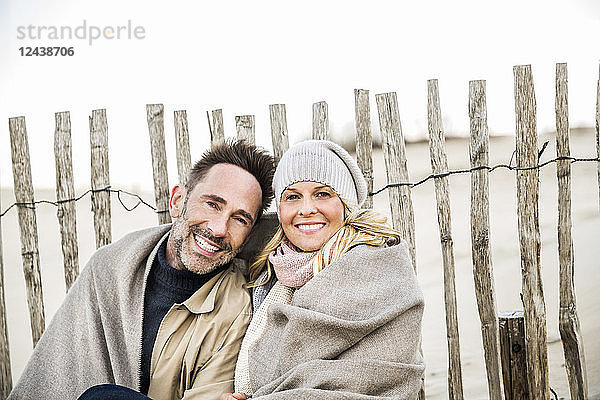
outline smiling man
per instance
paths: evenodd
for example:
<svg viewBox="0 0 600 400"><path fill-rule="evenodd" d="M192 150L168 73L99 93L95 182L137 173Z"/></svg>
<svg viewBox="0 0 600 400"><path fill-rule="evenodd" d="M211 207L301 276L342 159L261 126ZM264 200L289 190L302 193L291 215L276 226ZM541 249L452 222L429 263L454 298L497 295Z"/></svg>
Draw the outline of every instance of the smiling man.
<svg viewBox="0 0 600 400"><path fill-rule="evenodd" d="M251 303L242 272L244 261L235 257L243 247L272 198L273 157L246 142L228 142L209 151L194 165L184 185L176 185L171 192L170 213L174 220L172 225L163 225L128 234L119 241L100 249L93 255L40 340L24 372L9 398L14 399L36 399L117 398L192 399L211 399L233 389L233 374L241 342L251 317Z"/></svg>
<svg viewBox="0 0 600 400"><path fill-rule="evenodd" d="M231 164L221 163L211 167L191 192L184 187L177 186L173 188L171 198L171 216L176 219L167 243L167 261L174 267L181 270L187 270L200 274L206 274L227 263L236 255L245 240L257 217L261 204L261 188L256 178L249 172L238 166Z"/></svg>

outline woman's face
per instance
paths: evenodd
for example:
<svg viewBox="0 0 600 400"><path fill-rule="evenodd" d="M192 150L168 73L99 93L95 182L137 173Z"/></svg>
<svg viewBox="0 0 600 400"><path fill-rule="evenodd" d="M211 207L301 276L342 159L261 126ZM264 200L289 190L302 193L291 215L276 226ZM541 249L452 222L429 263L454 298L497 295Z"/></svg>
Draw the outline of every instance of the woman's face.
<svg viewBox="0 0 600 400"><path fill-rule="evenodd" d="M282 228L288 240L297 247L305 251L316 251L341 228L344 222L344 206L338 195L328 186L316 182L304 181L289 185L282 195L279 208Z"/></svg>

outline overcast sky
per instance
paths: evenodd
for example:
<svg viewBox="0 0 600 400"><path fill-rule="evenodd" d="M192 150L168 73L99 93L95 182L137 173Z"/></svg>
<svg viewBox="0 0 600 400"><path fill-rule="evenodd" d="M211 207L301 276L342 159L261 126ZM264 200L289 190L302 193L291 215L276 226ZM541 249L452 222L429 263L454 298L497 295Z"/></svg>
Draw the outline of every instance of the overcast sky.
<svg viewBox="0 0 600 400"><path fill-rule="evenodd" d="M468 133L468 80L487 79L489 129L494 134L512 134L514 130L512 66L520 64L532 64L538 107L538 131L554 128L554 74L556 62L568 62L571 126L593 126L600 55L600 2L596 0L546 1L355 1L333 2L305 0L300 2L268 1L61 1L3 0L0 6L0 116L5 122L0 134L0 184L12 187L8 117L26 116L35 187L55 186L53 146L54 112L71 110L76 187L89 187L89 140L88 117L94 108L108 109L111 184L118 187L153 187L145 108L146 103L164 103L170 183L175 183L177 174L174 155L173 110L188 109L193 160L209 145L206 111L223 107L226 135L235 135L234 115L256 114L257 143L270 148L269 104L286 103L291 144L310 133L312 102L327 100L334 139L353 134L354 106L353 88L370 89L373 129L378 130L374 93L397 91L403 130L408 139L421 137L426 131L426 79L438 78L446 134ZM143 38L98 39L89 44L89 31L86 39L19 38L19 27L51 27L75 29L85 23L88 29L124 26L141 27ZM74 56L44 57L21 57L19 47L50 46L74 47Z"/></svg>

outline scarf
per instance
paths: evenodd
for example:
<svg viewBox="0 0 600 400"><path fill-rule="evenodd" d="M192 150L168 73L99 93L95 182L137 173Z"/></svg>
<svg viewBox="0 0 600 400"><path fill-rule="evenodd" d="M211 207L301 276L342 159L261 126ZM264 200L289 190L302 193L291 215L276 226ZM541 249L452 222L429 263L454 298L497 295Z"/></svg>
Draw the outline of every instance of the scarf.
<svg viewBox="0 0 600 400"><path fill-rule="evenodd" d="M275 249L269 256L269 260L273 266L276 277L280 282L286 286L294 288L300 288L313 277L313 272L312 261L317 252L303 252L299 251L292 245L286 242L282 242L280 246Z"/></svg>

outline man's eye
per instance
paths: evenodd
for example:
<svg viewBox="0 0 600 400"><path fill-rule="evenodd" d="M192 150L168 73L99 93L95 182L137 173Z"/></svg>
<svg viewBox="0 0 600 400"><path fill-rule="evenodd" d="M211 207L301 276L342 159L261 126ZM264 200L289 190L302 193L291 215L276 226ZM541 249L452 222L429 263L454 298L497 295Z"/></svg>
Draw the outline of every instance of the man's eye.
<svg viewBox="0 0 600 400"><path fill-rule="evenodd" d="M245 219L241 217L237 217L234 219L244 225L248 225L248 221Z"/></svg>
<svg viewBox="0 0 600 400"><path fill-rule="evenodd" d="M207 201L206 204L211 208L218 209L218 207L217 203L216 203L212 201Z"/></svg>

